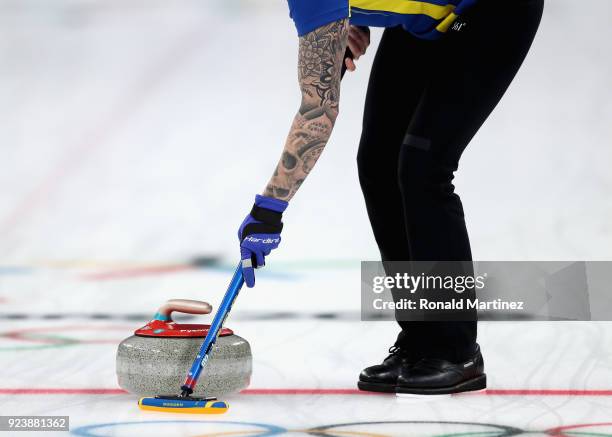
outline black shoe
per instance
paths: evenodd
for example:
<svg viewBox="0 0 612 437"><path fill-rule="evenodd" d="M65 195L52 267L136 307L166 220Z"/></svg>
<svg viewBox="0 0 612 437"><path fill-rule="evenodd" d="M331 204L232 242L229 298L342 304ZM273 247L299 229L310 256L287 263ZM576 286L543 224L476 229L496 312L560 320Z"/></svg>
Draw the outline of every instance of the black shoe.
<svg viewBox="0 0 612 437"><path fill-rule="evenodd" d="M484 362L478 345L475 355L467 361L460 363L453 363L445 360L435 359L422 359L409 368L402 371L398 377L396 391L398 393L423 394L447 394L486 389L486 376L484 372Z"/></svg>
<svg viewBox="0 0 612 437"><path fill-rule="evenodd" d="M394 393L395 391L397 379L401 371L409 367L413 364L399 346L392 346L389 350L390 355L381 364L368 367L361 372L359 377L358 388L361 390L368 391Z"/></svg>

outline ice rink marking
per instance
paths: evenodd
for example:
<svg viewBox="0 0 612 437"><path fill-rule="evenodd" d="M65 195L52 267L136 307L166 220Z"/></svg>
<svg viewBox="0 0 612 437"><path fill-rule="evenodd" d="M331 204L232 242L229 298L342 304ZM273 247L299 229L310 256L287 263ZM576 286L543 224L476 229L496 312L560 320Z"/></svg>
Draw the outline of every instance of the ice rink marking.
<svg viewBox="0 0 612 437"><path fill-rule="evenodd" d="M574 389L487 389L482 391L452 395L457 397L470 396L560 396L583 397L605 397L612 396L612 389L590 389L586 390ZM269 396L288 395L302 396L307 395L317 395L340 396L344 395L375 396L394 396L394 394L369 392L351 388L254 388L241 391L241 395ZM88 395L123 395L129 393L121 389L115 388L0 388L0 395Z"/></svg>
<svg viewBox="0 0 612 437"><path fill-rule="evenodd" d="M527 435L541 435L557 437L584 436L612 436L612 433L581 431L571 431L576 429L595 428L612 425L610 422L567 425L543 430L528 430L502 424L454 421L375 421L351 422L323 425L305 429L293 429L271 424L233 421L199 420L156 420L152 421L124 422L113 422L81 426L70 432L77 436L98 437L105 435L95 433L96 430L106 429L110 428L120 432L117 428L126 427L170 424L224 425L234 425L261 428L253 430L219 431L197 433L193 437L243 436L247 435L266 436L285 434L303 434L321 437L391 437L399 434L393 433L386 433L382 430L371 431L359 430L360 427L373 426L397 425L417 427L438 426L454 426L475 427L474 431L464 430L452 432L441 432L432 431L431 437L505 437Z"/></svg>
<svg viewBox="0 0 612 437"><path fill-rule="evenodd" d="M158 420L154 421L128 422L113 422L83 426L71 431L72 434L87 437L95 437L104 436L104 434L98 434L92 433L92 430L103 428L138 425L159 424L185 424L189 423L198 424L204 424L208 422L198 420ZM260 430L249 431L260 437L271 436L285 433L289 430L276 425L257 423L244 422L220 421L216 421L210 423L229 425L250 426L264 428ZM230 434L216 433L211 435L237 435L244 434L245 430ZM207 436L212 434L203 434Z"/></svg>

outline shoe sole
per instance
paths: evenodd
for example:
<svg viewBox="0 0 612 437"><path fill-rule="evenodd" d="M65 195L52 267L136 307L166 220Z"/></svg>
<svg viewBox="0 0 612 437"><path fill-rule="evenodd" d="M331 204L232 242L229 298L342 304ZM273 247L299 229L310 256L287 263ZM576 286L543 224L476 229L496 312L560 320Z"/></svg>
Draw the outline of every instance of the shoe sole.
<svg viewBox="0 0 612 437"><path fill-rule="evenodd" d="M388 393L396 393L396 385L392 384L377 383L371 382L367 382L359 381L357 385L360 390L365 391L375 392Z"/></svg>
<svg viewBox="0 0 612 437"><path fill-rule="evenodd" d="M487 384L486 381L486 373L475 378L464 381L456 385L448 387L424 388L408 387L396 386L395 392L405 394L434 395L451 394L485 389Z"/></svg>

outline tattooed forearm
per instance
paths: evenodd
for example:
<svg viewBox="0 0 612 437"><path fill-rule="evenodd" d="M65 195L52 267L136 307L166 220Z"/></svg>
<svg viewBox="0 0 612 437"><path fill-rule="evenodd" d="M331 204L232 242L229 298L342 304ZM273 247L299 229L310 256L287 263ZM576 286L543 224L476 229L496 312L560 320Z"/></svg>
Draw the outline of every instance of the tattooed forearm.
<svg viewBox="0 0 612 437"><path fill-rule="evenodd" d="M341 20L319 28L300 38L299 45L298 75L302 98L300 107L291 127L282 156L273 175L264 192L265 195L288 201L292 198L320 156L330 136L338 114L341 72L341 67L348 37L348 20Z"/></svg>

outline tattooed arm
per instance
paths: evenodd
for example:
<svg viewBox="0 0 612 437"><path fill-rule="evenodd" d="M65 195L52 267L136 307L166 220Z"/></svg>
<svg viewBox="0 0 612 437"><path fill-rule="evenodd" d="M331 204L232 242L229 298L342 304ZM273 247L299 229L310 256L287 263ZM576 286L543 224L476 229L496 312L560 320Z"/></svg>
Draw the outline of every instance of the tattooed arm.
<svg viewBox="0 0 612 437"><path fill-rule="evenodd" d="M265 265L265 258L281 243L282 215L291 199L318 159L329 138L338 114L341 68L348 38L348 20L344 19L318 28L300 38L298 71L299 81L302 96L300 108L294 119L279 163L262 196L257 194L251 213L247 215L239 229L238 236L240 243L241 266L243 278L248 287L253 287L255 283L254 269Z"/></svg>
<svg viewBox="0 0 612 437"><path fill-rule="evenodd" d="M341 20L321 27L301 37L299 43L298 77L302 96L300 108L294 119L280 160L273 175L264 191L264 195L287 201L291 199L311 170L322 152L330 136L339 111L339 103L341 67L347 43L348 33L348 20Z"/></svg>

